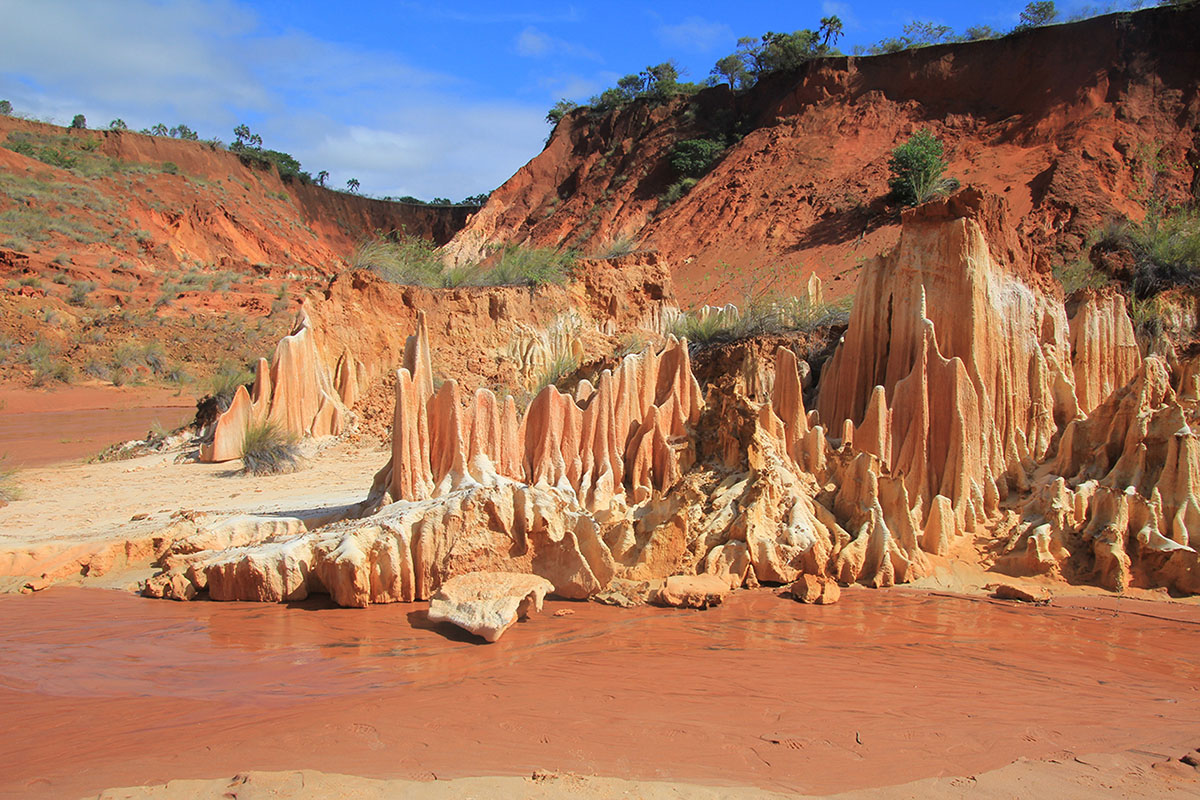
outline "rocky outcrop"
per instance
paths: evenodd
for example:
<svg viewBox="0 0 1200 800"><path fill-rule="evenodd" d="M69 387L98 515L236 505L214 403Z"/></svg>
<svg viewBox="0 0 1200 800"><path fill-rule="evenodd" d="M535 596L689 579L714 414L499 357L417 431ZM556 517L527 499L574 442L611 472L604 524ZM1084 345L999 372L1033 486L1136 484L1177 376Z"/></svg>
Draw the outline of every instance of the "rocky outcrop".
<svg viewBox="0 0 1200 800"><path fill-rule="evenodd" d="M698 384L691 372L686 341L673 340L661 353L650 350L626 356L615 369L603 371L594 385L584 380L572 395L561 394L552 384L542 389L519 419L512 396L501 399L488 389L477 389L469 399L462 397L456 380L447 381L434 393L427 328L423 314L418 317L417 333L408 341L404 364L397 374L392 458L376 478L375 495L385 493L395 500L421 500L471 486L492 486L502 477L535 486L554 487L572 494L590 511L609 507L615 502L639 503L673 485L694 458L689 436L703 406Z"/></svg>
<svg viewBox="0 0 1200 800"><path fill-rule="evenodd" d="M839 433L846 432L858 447L879 457L884 467L902 476L909 496L925 518L937 496L947 497L958 529L966 529L993 513L1010 488L1023 489L1024 471L1046 455L1060 425L1077 415L1065 311L1047 277L1035 271L1028 251L1006 226L1001 201L968 190L943 203L930 204L907 214L900 242L892 254L868 263L864 269L849 328L823 375L818 403L821 419Z"/></svg>
<svg viewBox="0 0 1200 800"><path fill-rule="evenodd" d="M544 598L553 588L545 579L530 574L486 572L475 572L455 577L443 584L432 598L428 612L429 621L451 623L493 644L516 622L542 610Z"/></svg>
<svg viewBox="0 0 1200 800"><path fill-rule="evenodd" d="M347 423L348 408L356 400L360 391L358 363L347 352L331 373L320 352L318 337L306 314L302 314L295 330L279 342L271 362L259 359L252 391L248 393L244 386L238 388L229 407L214 424L211 441L201 446L201 461L220 462L241 458L244 434L253 425L269 425L282 432L296 436L324 437L339 434Z"/></svg>
<svg viewBox="0 0 1200 800"><path fill-rule="evenodd" d="M391 457L353 518L303 531L277 530L258 540L170 548L149 593L222 599L293 600L321 591L346 606L425 599L455 577L484 570L540 575L562 597L706 607L741 585L784 584L803 602L834 603L840 585L890 586L928 576L937 560L962 552L969 532L997 571L1093 582L1118 591L1134 585L1200 592L1200 572L1193 540L1200 528L1200 450L1194 433L1200 408L1196 361L1179 362L1174 378L1164 359L1130 353L1129 317L1116 295L1091 293L1073 299L1070 320L1059 289L1036 265L1013 230L1004 201L970 190L906 213L904 234L895 251L870 263L845 335L823 370L813 411L806 407L804 364L789 347L734 346L707 356L708 393L702 396L686 340L668 339L665 346L631 354L568 393L547 385L520 414L514 399L483 388L467 394L454 379L436 385L428 319L420 312L397 373ZM1077 391L1076 380L1094 381L1088 392Z"/></svg>
<svg viewBox="0 0 1200 800"><path fill-rule="evenodd" d="M249 424L269 423L295 437L337 435L345 429L356 406L404 360L407 335L425 314L424 328L436 331L432 347L426 337L426 363L436 356L442 366L441 377L475 385L536 386L556 362L578 364L612 353L619 337L639 333L651 342L662 339L653 328L665 308L673 308L669 275L653 254L642 258L582 263L570 283L531 288L510 286L445 289L390 284L363 270L334 277L325 293L307 298L294 332L279 343L271 363L259 362L252 391L239 390L212 432L211 443L202 449L202 460L225 461L240 457L242 437Z"/></svg>

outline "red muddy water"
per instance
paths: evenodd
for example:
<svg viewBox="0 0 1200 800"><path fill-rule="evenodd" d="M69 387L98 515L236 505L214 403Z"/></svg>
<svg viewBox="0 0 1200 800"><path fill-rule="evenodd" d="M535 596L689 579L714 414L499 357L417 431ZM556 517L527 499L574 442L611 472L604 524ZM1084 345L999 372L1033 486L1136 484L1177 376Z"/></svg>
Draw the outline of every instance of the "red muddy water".
<svg viewBox="0 0 1200 800"><path fill-rule="evenodd" d="M156 424L170 430L189 421L195 414L195 401L172 390L148 387L111 387L79 386L50 391L31 390L0 386L0 458L4 458L4 466L28 468L94 456L111 444L143 437Z"/></svg>
<svg viewBox="0 0 1200 800"><path fill-rule="evenodd" d="M848 589L835 607L802 606L766 590L737 593L722 607L703 612L548 602L546 611L487 646L453 628L428 625L422 603L363 608L155 601L99 590L57 588L32 596L0 596L0 794L72 798L107 787L301 767L346 774L414 778L528 774L535 769L824 793L997 768L1017 758L1200 743L1200 608L1132 601L1078 600L1067 606L1032 607L892 590Z"/></svg>

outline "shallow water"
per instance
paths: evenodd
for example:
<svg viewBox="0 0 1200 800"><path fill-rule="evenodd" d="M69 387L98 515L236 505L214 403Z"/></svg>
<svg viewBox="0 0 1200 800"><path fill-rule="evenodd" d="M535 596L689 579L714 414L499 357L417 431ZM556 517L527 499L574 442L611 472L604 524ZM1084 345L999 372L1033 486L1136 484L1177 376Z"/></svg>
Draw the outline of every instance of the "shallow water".
<svg viewBox="0 0 1200 800"><path fill-rule="evenodd" d="M1113 751L1200 738L1200 615L1195 608L1111 600L1043 608L906 592L850 588L833 607L802 606L766 590L737 593L724 607L700 612L556 602L493 645L425 620L423 603L340 610L311 602L294 606L153 601L100 590L52 589L32 597L0 595L0 794L75 796L112 786L300 767L377 777L431 778L553 770L822 793L995 768L1022 756Z"/></svg>
<svg viewBox="0 0 1200 800"><path fill-rule="evenodd" d="M5 466L26 468L92 457L111 444L145 437L153 425L160 425L170 431L191 419L195 413L195 408L172 406L154 406L137 408L37 411L33 412L0 410L0 456L5 456Z"/></svg>

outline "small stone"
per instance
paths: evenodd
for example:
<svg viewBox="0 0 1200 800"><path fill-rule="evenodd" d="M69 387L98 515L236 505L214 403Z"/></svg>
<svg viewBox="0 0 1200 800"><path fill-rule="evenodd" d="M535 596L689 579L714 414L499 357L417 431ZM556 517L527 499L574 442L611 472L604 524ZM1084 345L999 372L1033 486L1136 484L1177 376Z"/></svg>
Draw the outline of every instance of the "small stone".
<svg viewBox="0 0 1200 800"><path fill-rule="evenodd" d="M571 609L559 609L553 613L553 616L558 617L562 617L569 616L575 614L575 611Z"/></svg>
<svg viewBox="0 0 1200 800"><path fill-rule="evenodd" d="M149 514L144 512L142 513L138 513L131 516L130 521L139 521L144 520L148 518Z"/></svg>

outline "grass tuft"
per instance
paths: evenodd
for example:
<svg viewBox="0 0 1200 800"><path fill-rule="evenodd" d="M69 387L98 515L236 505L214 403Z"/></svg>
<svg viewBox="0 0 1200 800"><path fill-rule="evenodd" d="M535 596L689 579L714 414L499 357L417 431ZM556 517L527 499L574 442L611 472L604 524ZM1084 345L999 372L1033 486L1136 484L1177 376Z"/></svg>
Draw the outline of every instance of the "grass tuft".
<svg viewBox="0 0 1200 800"><path fill-rule="evenodd" d="M259 476L283 474L296 471L299 467L300 454L298 444L295 438L268 422L250 424L245 431L241 455L244 473Z"/></svg>

